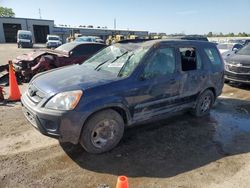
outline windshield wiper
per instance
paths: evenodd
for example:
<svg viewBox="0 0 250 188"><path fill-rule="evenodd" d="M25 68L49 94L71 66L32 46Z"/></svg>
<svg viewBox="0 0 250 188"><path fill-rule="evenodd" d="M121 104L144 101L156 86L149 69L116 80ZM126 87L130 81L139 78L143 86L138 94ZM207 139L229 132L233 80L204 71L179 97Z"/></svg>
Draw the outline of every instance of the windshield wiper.
<svg viewBox="0 0 250 188"><path fill-rule="evenodd" d="M115 61L128 53L128 51L125 52L119 56L117 56L114 60L109 63L111 64L115 62ZM108 60L104 61L104 62L99 64L94 70L97 70L103 65L107 62L109 61Z"/></svg>
<svg viewBox="0 0 250 188"><path fill-rule="evenodd" d="M108 61L108 60L105 61L96 66L94 70L96 70Z"/></svg>

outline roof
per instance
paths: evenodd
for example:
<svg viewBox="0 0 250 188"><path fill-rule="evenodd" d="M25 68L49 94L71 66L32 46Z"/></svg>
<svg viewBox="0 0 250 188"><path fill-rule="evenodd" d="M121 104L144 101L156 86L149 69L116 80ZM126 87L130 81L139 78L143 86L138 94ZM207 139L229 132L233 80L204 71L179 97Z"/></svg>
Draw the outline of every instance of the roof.
<svg viewBox="0 0 250 188"><path fill-rule="evenodd" d="M154 40L150 40L142 42L133 42L133 40L132 39L130 43L130 41L125 43L117 43L113 45L115 45L122 46L128 50L133 50L137 48L143 47L147 48L157 44L164 43L186 44L187 45L193 44L194 45L206 44L209 45L216 45L210 42L199 40L192 40L174 39L158 39Z"/></svg>
<svg viewBox="0 0 250 188"><path fill-rule="evenodd" d="M70 51L77 46L82 45L93 44L104 45L104 46L106 45L102 43L92 42L87 42L83 43L75 42L69 42L71 43L66 43L58 47L60 51L61 48L64 48L61 50L68 52Z"/></svg>

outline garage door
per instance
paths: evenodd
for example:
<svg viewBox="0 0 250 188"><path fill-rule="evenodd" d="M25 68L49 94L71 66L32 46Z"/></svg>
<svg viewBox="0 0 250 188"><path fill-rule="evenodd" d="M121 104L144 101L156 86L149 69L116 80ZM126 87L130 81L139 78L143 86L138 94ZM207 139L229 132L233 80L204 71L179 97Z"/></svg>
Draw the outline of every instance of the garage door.
<svg viewBox="0 0 250 188"><path fill-rule="evenodd" d="M15 24L3 23L4 34L6 43L16 43L17 41L17 31L20 30L21 30L21 24Z"/></svg>
<svg viewBox="0 0 250 188"><path fill-rule="evenodd" d="M49 35L49 26L45 25L33 25L34 35L36 44L37 43L46 43L46 39L48 33Z"/></svg>

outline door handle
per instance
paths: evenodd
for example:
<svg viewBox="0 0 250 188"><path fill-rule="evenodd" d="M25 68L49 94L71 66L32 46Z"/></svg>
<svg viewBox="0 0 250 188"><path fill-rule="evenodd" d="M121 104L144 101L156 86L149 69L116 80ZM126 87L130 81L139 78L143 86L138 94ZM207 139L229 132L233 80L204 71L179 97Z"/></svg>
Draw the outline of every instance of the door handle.
<svg viewBox="0 0 250 188"><path fill-rule="evenodd" d="M175 78L171 78L169 83L172 84L173 84L177 81L176 80Z"/></svg>

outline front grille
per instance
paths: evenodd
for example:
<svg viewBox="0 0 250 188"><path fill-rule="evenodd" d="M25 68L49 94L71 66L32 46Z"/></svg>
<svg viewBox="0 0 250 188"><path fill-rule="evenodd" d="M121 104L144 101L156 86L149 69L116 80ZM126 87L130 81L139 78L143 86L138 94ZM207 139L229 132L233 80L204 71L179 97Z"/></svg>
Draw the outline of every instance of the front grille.
<svg viewBox="0 0 250 188"><path fill-rule="evenodd" d="M30 84L28 88L28 96L32 102L33 101L34 103L38 103L41 102L43 98L45 98L46 95L44 95L46 94L36 88L33 84Z"/></svg>
<svg viewBox="0 0 250 188"><path fill-rule="evenodd" d="M241 80L247 82L249 82L250 80L250 75L238 74L234 74L229 72L225 72L225 77L229 79L237 80Z"/></svg>
<svg viewBox="0 0 250 188"><path fill-rule="evenodd" d="M249 74L250 74L250 67L240 66L231 65L227 65L227 69L232 72L236 73Z"/></svg>

